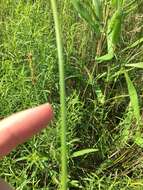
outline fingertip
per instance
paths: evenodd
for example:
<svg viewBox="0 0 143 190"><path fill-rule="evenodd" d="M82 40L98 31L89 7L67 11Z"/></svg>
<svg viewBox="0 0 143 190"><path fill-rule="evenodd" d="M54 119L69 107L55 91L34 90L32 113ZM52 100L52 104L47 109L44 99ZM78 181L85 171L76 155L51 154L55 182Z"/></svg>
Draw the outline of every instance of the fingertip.
<svg viewBox="0 0 143 190"><path fill-rule="evenodd" d="M46 103L41 105L40 105L30 109L19 112L7 118L0 122L0 157L4 155L6 155L14 148L18 145L22 143L23 143L34 135L41 131L43 128L47 127L49 123L50 123L54 116L54 113L52 105L50 103Z"/></svg>
<svg viewBox="0 0 143 190"><path fill-rule="evenodd" d="M47 106L49 117L51 120L54 118L54 113L53 106L49 103L44 104Z"/></svg>

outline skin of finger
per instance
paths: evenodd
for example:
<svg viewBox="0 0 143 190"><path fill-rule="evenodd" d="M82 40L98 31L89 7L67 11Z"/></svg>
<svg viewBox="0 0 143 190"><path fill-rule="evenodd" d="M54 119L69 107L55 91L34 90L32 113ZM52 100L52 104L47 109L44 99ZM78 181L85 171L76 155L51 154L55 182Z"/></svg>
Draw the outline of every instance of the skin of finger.
<svg viewBox="0 0 143 190"><path fill-rule="evenodd" d="M37 107L33 108L14 114L11 116L5 119L0 122L0 157L7 155L10 151L18 145L24 142L31 137L36 134L40 131L45 127L46 127L48 123L52 120L53 116L53 110L50 104L44 104Z"/></svg>
<svg viewBox="0 0 143 190"><path fill-rule="evenodd" d="M0 179L0 190L14 190L8 185L10 184L7 184L4 180Z"/></svg>

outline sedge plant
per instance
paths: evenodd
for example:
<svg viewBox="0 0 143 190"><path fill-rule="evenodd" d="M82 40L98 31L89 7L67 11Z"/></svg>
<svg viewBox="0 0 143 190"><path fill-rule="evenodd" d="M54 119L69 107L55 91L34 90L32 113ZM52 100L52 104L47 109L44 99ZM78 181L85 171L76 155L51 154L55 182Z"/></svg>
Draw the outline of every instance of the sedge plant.
<svg viewBox="0 0 143 190"><path fill-rule="evenodd" d="M60 132L61 140L61 179L60 190L66 190L67 188L67 183L68 179L67 174L67 153L66 136L66 113L65 96L65 89L64 72L64 63L63 50L63 46L62 42L61 33L60 23L58 17L57 5L56 0L51 0L52 10L53 10L53 14L55 25L56 38L58 55L59 63L59 71L60 95L61 113L61 134Z"/></svg>

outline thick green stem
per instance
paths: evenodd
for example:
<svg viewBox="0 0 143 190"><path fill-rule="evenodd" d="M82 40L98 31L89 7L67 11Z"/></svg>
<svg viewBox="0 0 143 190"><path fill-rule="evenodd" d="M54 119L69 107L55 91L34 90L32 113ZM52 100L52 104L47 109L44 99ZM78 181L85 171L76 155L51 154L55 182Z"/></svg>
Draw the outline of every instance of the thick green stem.
<svg viewBox="0 0 143 190"><path fill-rule="evenodd" d="M60 24L58 19L58 15L57 8L56 0L51 0L51 2L53 13L55 25L56 37L58 54L59 64L59 72L60 94L61 112L61 148L61 181L60 190L67 190L67 178L68 180L67 173L67 153L66 136L66 114L65 97L65 88L64 71L64 63L63 52L63 48L61 36L61 31Z"/></svg>

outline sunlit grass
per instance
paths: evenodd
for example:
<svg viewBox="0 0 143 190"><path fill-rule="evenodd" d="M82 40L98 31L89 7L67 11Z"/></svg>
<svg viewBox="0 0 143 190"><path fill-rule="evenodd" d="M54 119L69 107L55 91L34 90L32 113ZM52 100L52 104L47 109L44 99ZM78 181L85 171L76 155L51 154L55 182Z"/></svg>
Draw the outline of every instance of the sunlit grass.
<svg viewBox="0 0 143 190"><path fill-rule="evenodd" d="M52 102L55 113L55 118L51 125L40 134L15 150L7 157L0 161L0 176L4 178L8 181L18 190L35 190L39 189L48 190L54 190L59 188L62 184L66 189L67 177L62 178L66 171L68 165L68 189L83 189L87 190L96 189L141 189L143 184L142 180L143 176L142 153L142 125L137 122L142 114L142 94L143 90L142 81L142 59L143 55L142 42L142 23L141 2L133 0L125 1L124 9L126 13L123 17L121 31L118 42L114 51L114 57L110 60L104 60L99 65L95 58L96 56L100 57L108 52L107 33L108 23L117 9L116 3L118 2L113 0L114 8L110 1L99 4L102 1L92 1L95 7L96 13L92 15L92 22L87 22L89 14L83 15L78 13L70 0L57 1L58 14L63 45L59 52L63 52L62 59L64 63L65 77L59 72L58 57L55 31L51 6L50 2L42 0L38 1L15 1L7 0L0 2L0 10L1 14L0 23L0 93L0 119L14 112L46 102ZM66 116L66 132L64 127L61 128L61 107L60 94L63 102L66 101L66 114L62 111L63 116ZM87 3L85 9L89 10L89 1L78 1L82 4ZM65 134L68 148L68 152L65 148L61 149L61 140L64 148L65 147ZM66 86L66 96L61 92L60 88L65 89ZM93 24L95 17L97 22ZM61 153L63 158L61 163Z"/></svg>

